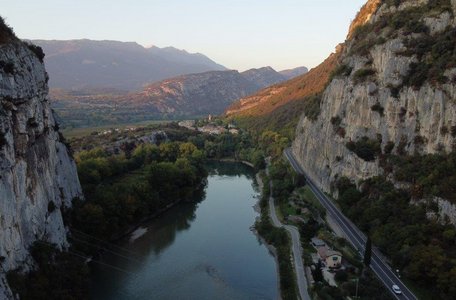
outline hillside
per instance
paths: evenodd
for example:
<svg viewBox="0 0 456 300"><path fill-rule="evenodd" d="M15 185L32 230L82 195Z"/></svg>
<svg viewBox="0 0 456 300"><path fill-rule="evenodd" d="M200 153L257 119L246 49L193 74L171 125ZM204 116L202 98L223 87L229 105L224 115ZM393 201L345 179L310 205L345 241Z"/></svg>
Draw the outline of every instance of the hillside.
<svg viewBox="0 0 456 300"><path fill-rule="evenodd" d="M234 101L251 94L269 85L284 81L285 77L269 67L257 69L252 69L242 73L235 71L216 71L185 75L172 78L146 85L141 92L127 93L119 93L108 89L100 90L93 90L94 94L89 93L67 92L63 90L52 90L51 95L53 106L64 126L79 127L120 123L130 123L147 120L192 118L212 114L220 114Z"/></svg>
<svg viewBox="0 0 456 300"><path fill-rule="evenodd" d="M454 242L456 234L456 156L455 152L456 138L456 39L456 2L447 0L429 1L411 1L369 0L353 23L349 35L339 59L339 65L318 100L315 112L305 112L298 123L292 149L304 170L326 192L333 195L348 217L362 229L401 272L417 289L424 288L428 294L440 299L454 299L455 291L453 282L456 278L456 247Z"/></svg>
<svg viewBox="0 0 456 300"><path fill-rule="evenodd" d="M134 42L98 41L84 39L63 41L57 40L36 40L32 42L42 47L45 53L45 64L50 77L49 88L58 88L70 90L81 90L95 88L111 88L119 90L138 90L145 84L180 75L217 70L226 70L226 68L218 64L201 54L195 54L169 47L165 48L152 47L146 48Z"/></svg>
<svg viewBox="0 0 456 300"><path fill-rule="evenodd" d="M295 127L300 116L304 110L310 110L314 109L314 96L319 94L324 89L332 71L336 68L340 51L335 52L337 53L332 54L322 63L305 74L280 84L275 85L262 90L255 94L241 99L232 104L224 113L230 118L233 118L242 125L254 131L267 129L280 131L283 134L290 138L294 135Z"/></svg>
<svg viewBox="0 0 456 300"><path fill-rule="evenodd" d="M297 77L306 73L309 71L307 67L301 66L303 67L298 67L296 68L279 71L279 73L286 77L287 79L291 79L295 77Z"/></svg>

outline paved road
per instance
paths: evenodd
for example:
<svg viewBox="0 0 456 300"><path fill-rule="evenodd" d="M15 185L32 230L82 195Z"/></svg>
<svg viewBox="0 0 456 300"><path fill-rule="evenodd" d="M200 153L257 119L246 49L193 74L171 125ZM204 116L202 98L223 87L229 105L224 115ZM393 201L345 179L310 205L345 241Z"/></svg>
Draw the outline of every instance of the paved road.
<svg viewBox="0 0 456 300"><path fill-rule="evenodd" d="M275 227L282 227L289 232L292 238L292 247L294 266L297 278L297 281L300 297L303 300L312 300L308 293L308 289L307 282L303 265L302 256L302 251L299 231L296 227L282 224L277 216L273 198L272 195L272 182L270 182L270 189L271 193L269 197L269 210L272 223Z"/></svg>
<svg viewBox="0 0 456 300"><path fill-rule="evenodd" d="M366 241L366 237L349 219L345 217L326 195L318 188L308 176L297 162L292 153L291 149L287 149L283 152L295 171L305 176L309 186L322 205L326 208L327 212L339 226L353 246L361 253L363 253ZM380 253L377 249L373 248L371 262L371 268L391 293L396 299L406 299L415 300L417 298L395 274L382 257ZM403 295L397 295L392 292L391 288L393 284L398 285L402 291Z"/></svg>

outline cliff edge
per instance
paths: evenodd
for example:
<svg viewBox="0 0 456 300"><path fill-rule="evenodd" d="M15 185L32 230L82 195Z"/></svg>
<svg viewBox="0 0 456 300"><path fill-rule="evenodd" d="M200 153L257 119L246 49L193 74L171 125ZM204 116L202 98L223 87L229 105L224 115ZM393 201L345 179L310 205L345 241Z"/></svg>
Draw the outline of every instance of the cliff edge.
<svg viewBox="0 0 456 300"><path fill-rule="evenodd" d="M0 300L13 298L4 276L5 272L20 267L26 270L34 266L28 251L29 245L38 240L43 240L64 249L67 245L66 231L62 215L63 210L70 207L74 197L83 197L78 178L75 164L60 134L47 98L48 90L48 79L43 62L44 55L41 48L19 41L1 19L0 24L0 190Z"/></svg>

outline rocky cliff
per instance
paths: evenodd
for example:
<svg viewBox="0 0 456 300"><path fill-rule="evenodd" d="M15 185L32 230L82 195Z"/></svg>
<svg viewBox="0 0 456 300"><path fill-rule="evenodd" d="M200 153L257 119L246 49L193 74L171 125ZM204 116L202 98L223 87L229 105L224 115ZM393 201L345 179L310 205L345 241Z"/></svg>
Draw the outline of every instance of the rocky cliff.
<svg viewBox="0 0 456 300"><path fill-rule="evenodd" d="M0 299L12 298L3 275L7 271L20 267L28 269L33 265L27 248L36 240L43 240L61 247L67 247L66 231L62 216L62 210L71 206L73 197L83 197L74 162L60 135L47 98L48 88L47 84L48 78L42 61L43 55L39 48L21 42L14 39L0 43L0 200ZM5 27L1 19L0 27Z"/></svg>
<svg viewBox="0 0 456 300"><path fill-rule="evenodd" d="M297 128L293 151L303 167L323 190L330 192L335 181L343 176L359 181L377 175L386 174L382 164L382 156L389 153L407 155L451 152L454 148L456 132L456 96L455 21L456 1L387 1L369 0L353 23L336 70L321 98L319 114L317 118L302 117Z"/></svg>

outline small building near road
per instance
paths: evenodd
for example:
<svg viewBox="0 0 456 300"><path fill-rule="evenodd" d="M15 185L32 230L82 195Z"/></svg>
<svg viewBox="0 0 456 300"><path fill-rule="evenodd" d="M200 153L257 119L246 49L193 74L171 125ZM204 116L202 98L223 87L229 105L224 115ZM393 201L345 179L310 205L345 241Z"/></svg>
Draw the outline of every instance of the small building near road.
<svg viewBox="0 0 456 300"><path fill-rule="evenodd" d="M325 246L321 247L318 247L318 254L320 258L323 262L325 262L326 267L331 268L331 269L338 268L341 266L342 260L342 255L340 252L329 249Z"/></svg>

